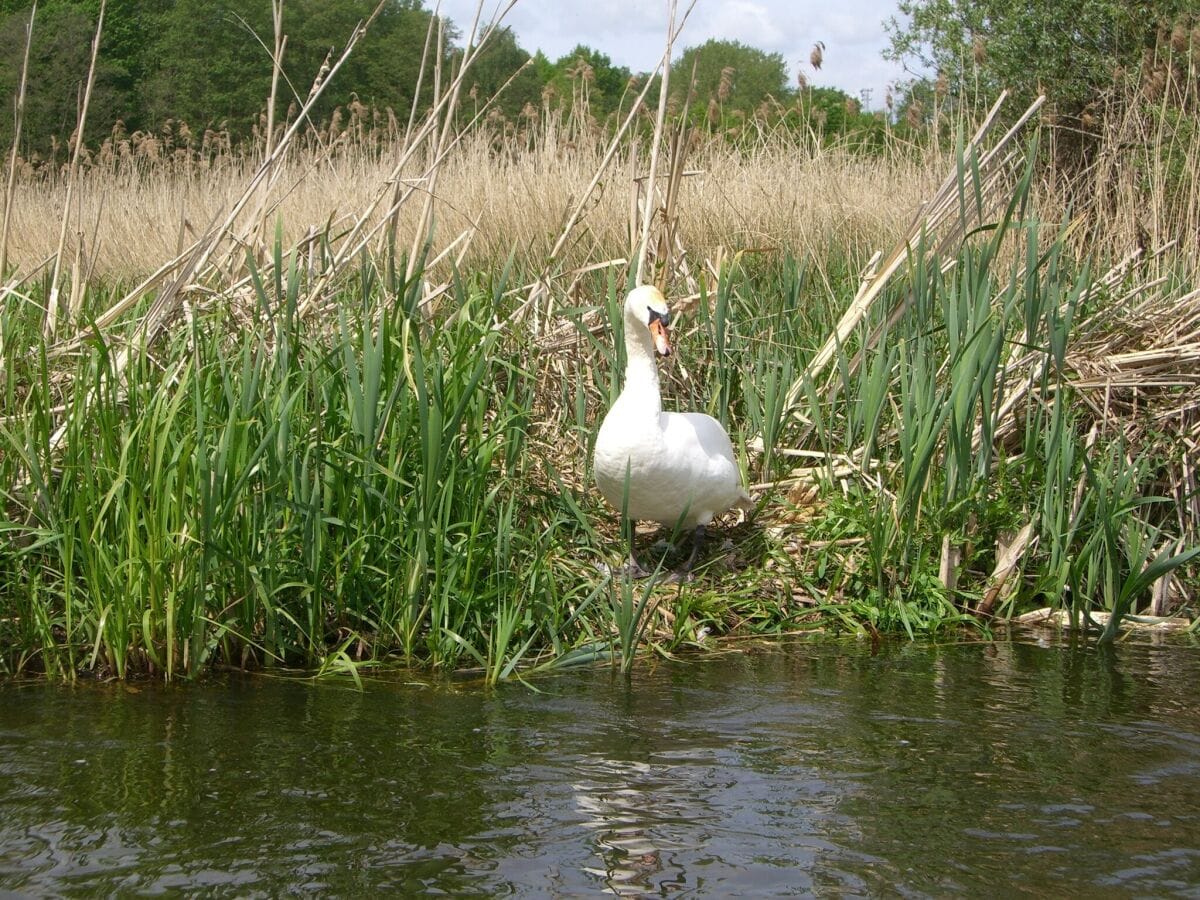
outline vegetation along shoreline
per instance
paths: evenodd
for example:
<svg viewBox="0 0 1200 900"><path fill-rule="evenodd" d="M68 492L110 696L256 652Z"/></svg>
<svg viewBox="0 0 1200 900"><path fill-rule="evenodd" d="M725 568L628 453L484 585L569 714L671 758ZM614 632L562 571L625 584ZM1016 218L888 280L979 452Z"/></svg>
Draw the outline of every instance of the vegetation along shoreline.
<svg viewBox="0 0 1200 900"><path fill-rule="evenodd" d="M631 74L587 46L555 62L524 52L500 20L471 35L414 3L331 3L328 22L282 4L228 4L227 25L242 11L254 47L189 30L188 3L159 4L156 38L134 39L152 4L80 2L0 19L0 86L13 92L0 263L0 676L194 679L217 668L306 670L354 677L389 664L481 672L489 683L564 666L610 661L627 671L646 650L671 655L735 637L841 630L878 636L982 632L1042 609L1111 643L1127 615L1198 622L1200 341L1200 18L1164 2L1155 21L1131 22L1116 4L1087 6L1115 35L1109 57L1059 69L1049 57L1023 75L1013 48L982 28L949 37L933 28L936 3L910 2L908 26L895 26L894 53L928 52L937 74L908 84L878 113L818 85L819 54L793 87L779 57L726 41L678 49L675 20L657 69ZM749 485L754 508L719 515L691 555L694 520L655 530L630 527L595 487L596 433L622 389L626 297L641 284L662 292L640 325L670 320L672 353L657 364L664 410L687 410L730 439L728 485ZM200 87L194 62L208 46L212 79ZM53 30L88 52L45 49ZM327 56L313 50L334 30L342 44ZM650 577L617 568L632 553ZM80 69L51 79L48 59Z"/></svg>

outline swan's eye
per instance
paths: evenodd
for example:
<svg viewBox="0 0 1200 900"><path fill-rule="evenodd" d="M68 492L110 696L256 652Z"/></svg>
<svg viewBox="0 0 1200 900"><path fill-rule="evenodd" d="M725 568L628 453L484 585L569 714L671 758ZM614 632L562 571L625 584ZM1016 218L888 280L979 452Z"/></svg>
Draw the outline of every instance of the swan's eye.
<svg viewBox="0 0 1200 900"><path fill-rule="evenodd" d="M661 313L649 307L648 312L648 324L652 324L656 321L660 321L665 326L670 326L670 311Z"/></svg>

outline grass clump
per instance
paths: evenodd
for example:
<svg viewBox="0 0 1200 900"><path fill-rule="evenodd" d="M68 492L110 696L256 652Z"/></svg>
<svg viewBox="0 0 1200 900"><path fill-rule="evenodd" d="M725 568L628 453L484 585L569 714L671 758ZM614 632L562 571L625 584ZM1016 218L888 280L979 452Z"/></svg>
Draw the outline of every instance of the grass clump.
<svg viewBox="0 0 1200 900"><path fill-rule="evenodd" d="M800 431L820 447L826 464L807 473L827 486L841 485L813 526L812 535L829 560L819 564L833 573L827 589L846 619L846 602L873 628L901 628L910 635L974 615L980 624L1038 605L1067 605L1077 623L1093 608L1113 613L1100 638L1111 642L1119 622L1155 583L1170 589L1172 572L1196 559L1194 520L1168 521L1175 505L1158 493L1174 473L1162 467L1158 447L1138 439L1146 421L1114 414L1114 395L1138 391L1150 420L1162 411L1195 409L1184 355L1157 354L1168 376L1153 382L1112 376L1098 384L1082 377L1096 362L1088 343L1104 333L1115 305L1135 296L1153 307L1155 286L1131 282L1116 270L1097 279L1088 261L1071 263L1066 228L1047 235L1030 207L1032 164L1005 197L997 218L964 229L952 258L945 258L920 235L899 283L878 291L879 301L833 355L832 374L818 385L808 369L792 391L808 424ZM959 168L960 204L985 202L969 156Z"/></svg>
<svg viewBox="0 0 1200 900"><path fill-rule="evenodd" d="M190 676L213 665L325 664L332 652L348 652L355 660L399 654L405 661L452 667L471 657L505 665L530 647L532 635L564 620L545 611L570 605L580 590L553 556L574 515L552 492L535 486L544 476L529 437L537 372L510 361L515 355L492 325L493 293L459 284L453 314L430 320L418 311L419 281L385 281L365 262L359 278L342 289L333 326L295 315L304 284L294 265L284 284L255 286L261 313L233 333L209 316L197 316L156 350L119 369L117 349L99 337L83 344L69 374L74 388L57 416L48 404L58 377L44 354L6 358L11 415L0 433L0 456L11 512L3 561L9 639L52 673L99 667L120 677L143 670ZM23 327L9 318L6 333Z"/></svg>

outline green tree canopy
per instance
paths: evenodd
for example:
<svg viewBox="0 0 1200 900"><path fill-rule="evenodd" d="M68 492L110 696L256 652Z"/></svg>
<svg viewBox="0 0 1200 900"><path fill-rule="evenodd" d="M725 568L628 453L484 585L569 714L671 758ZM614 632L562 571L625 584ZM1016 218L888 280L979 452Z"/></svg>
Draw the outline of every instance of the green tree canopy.
<svg viewBox="0 0 1200 900"><path fill-rule="evenodd" d="M24 126L24 134L37 137L31 142L36 152L45 153L54 141L63 146L76 127L80 89L86 79L96 17L84 7L66 3L49 3L38 10L30 53ZM131 70L136 64L130 60L102 54L97 63L86 139L90 141L109 132L122 111L134 103L134 87L131 82ZM12 97L16 95L25 47L29 8L14 10L0 19L0 96ZM0 118L0 141L11 142L13 123L11 115Z"/></svg>
<svg viewBox="0 0 1200 900"><path fill-rule="evenodd" d="M531 60L530 54L519 46L510 28L504 27L496 30L481 51L468 76L474 107L480 106L504 87L503 93L498 97L494 106L510 119L517 117L527 104L536 109L540 106L543 83L543 70ZM504 88L510 77L514 79Z"/></svg>
<svg viewBox="0 0 1200 900"><path fill-rule="evenodd" d="M120 119L127 130L156 130L170 119L185 121L196 134L208 128L227 128L237 137L248 135L267 105L271 79L270 49L274 40L270 4L262 0L109 0L87 132L89 141L105 136ZM45 0L37 12L31 57L24 137L27 151L43 152L56 140L63 142L76 125L78 88L85 80L99 0ZM431 15L421 0L390 0L324 95L313 116L319 121L354 99L374 109L392 108L404 116L411 105ZM284 7L284 31L288 38L282 66L289 80L281 85L277 116L282 118L291 103L302 104L326 57L339 55L355 25L371 13L375 0L290 0ZM0 96L13 96L18 83L30 3L0 2ZM0 138L11 138L12 120L0 116Z"/></svg>
<svg viewBox="0 0 1200 900"><path fill-rule="evenodd" d="M175 0L164 14L159 32L151 38L157 63L142 85L142 109L127 116L131 127L142 122L158 124L170 118L185 121L196 133L210 127L228 127L236 133L247 131L261 109L265 108L271 77L270 57L254 34L270 46L273 40L269 5L239 0Z"/></svg>
<svg viewBox="0 0 1200 900"><path fill-rule="evenodd" d="M711 39L700 46L686 48L673 65L674 95L685 96L694 65L696 96L703 102L715 97L724 109L752 110L770 95L783 102L789 94L786 65L781 54L765 52L731 40Z"/></svg>
<svg viewBox="0 0 1200 900"><path fill-rule="evenodd" d="M888 25L892 43L886 56L944 72L951 86L960 83L960 75L977 74L983 87L991 94L1008 87L1024 102L1043 91L1061 114L1076 115L1101 94L1121 68L1138 64L1145 49L1153 46L1159 27L1190 11L1195 12L1195 0L899 0L899 11L908 21L892 18Z"/></svg>
<svg viewBox="0 0 1200 900"><path fill-rule="evenodd" d="M196 128L223 124L244 135L265 108L270 89L271 69L269 50L274 38L269 5L258 0L171 0L162 30L154 42L157 67L147 78L144 90L149 121L179 118ZM411 105L431 15L418 0L391 0L329 86L313 115L319 121L354 99L376 109L391 108L404 115ZM325 60L336 61L355 26L369 15L375 4L372 0L292 0L284 6L283 32L288 36L282 66L289 82L281 85L281 117L289 105L303 103Z"/></svg>
<svg viewBox="0 0 1200 900"><path fill-rule="evenodd" d="M561 57L553 64L553 74L549 81L560 100L569 101L580 94L586 96L592 113L598 116L605 116L615 110L629 83L632 74L627 67L614 65L609 56L584 44L579 44Z"/></svg>

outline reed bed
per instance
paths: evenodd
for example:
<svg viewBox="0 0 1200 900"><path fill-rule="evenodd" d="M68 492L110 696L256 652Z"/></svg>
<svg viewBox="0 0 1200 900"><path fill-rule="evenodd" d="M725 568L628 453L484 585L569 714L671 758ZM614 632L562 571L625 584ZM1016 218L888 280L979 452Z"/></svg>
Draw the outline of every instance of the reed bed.
<svg viewBox="0 0 1200 900"><path fill-rule="evenodd" d="M1163 231L1194 220L1196 144L1161 141L1159 161L1183 189L1155 188L1153 243L1122 216L1145 195L1106 162L1076 175L1069 188L1039 163L1037 106L1010 127L995 107L970 140L895 144L878 153L815 141L769 124L735 144L642 108L644 91L608 131L545 113L518 134L463 120L457 105L463 70L440 74L431 112L383 135L354 124L306 138L300 115L258 152L125 153L119 142L64 172L44 169L15 178L7 253L15 265L0 308L1 665L5 671L194 677L218 666L293 666L354 677L390 661L476 671L489 681L607 658L628 669L647 644L665 653L705 645L711 634L773 633L818 627L925 633L965 624L984 630L1033 604L1065 605L1081 626L1093 608L1114 613L1100 639L1112 641L1124 613L1187 610L1195 600L1198 506L1194 474L1200 431L1200 275L1190 233L1159 243ZM593 428L619 388L622 357L608 326L639 273L667 287L679 310L679 352L663 379L678 406L711 411L729 426L761 506L711 557L698 583L672 587L610 579L599 568L628 539L589 487ZM1076 205L1100 179L1117 180L1102 204Z"/></svg>
<svg viewBox="0 0 1200 900"><path fill-rule="evenodd" d="M718 138L696 136L679 196L678 234L697 260L714 259L720 251L748 248L813 253L834 245L858 256L898 240L912 211L937 181L939 160L901 150L868 157L850 147L833 146L802 155L787 134L767 132L748 150ZM470 231L471 241L459 258L463 268L490 268L514 251L521 269L536 269L547 258L562 229L564 214L594 174L604 168L612 174L590 199L577 237L568 247L562 263L574 268L627 253L631 242L629 215L631 178L640 174L646 155L627 142L608 166L603 168L604 135L596 131L580 134L549 112L548 122L527 137L497 148L498 139L488 130L472 130L439 165L439 183L432 212L441 246ZM201 158L140 158L135 151L92 163L80 176L73 216L79 227L75 237L92 278L108 283L135 281L153 272L208 223L235 203L261 161L234 149ZM295 245L308 231L345 228L391 178L420 183L431 162L424 152L392 173L403 146L400 137L364 136L351 127L323 146L309 142L285 158L264 203L283 224L285 246ZM66 189L66 175L57 171L18 178L13 202L11 259L21 271L30 271L55 253ZM412 235L422 214L414 203L396 216L395 231ZM377 225L382 210L367 221Z"/></svg>

